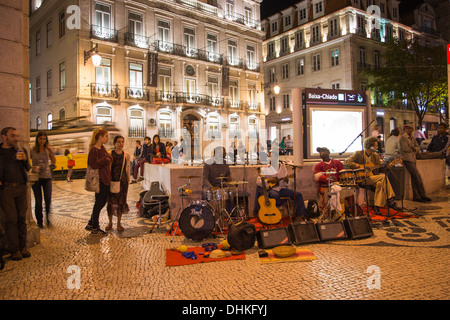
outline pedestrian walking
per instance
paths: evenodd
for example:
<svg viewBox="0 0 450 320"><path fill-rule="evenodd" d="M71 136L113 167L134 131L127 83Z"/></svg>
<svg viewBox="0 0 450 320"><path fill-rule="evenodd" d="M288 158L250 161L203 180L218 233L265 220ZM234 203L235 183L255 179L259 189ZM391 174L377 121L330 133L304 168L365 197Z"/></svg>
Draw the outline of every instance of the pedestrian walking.
<svg viewBox="0 0 450 320"><path fill-rule="evenodd" d="M10 127L6 127L1 130L1 138L3 141L0 145L0 206L2 207L4 224L7 242L7 251L10 253L13 260L18 260L32 256L26 247L27 230L26 217L28 208L27 201L27 187L28 177L27 173L31 168L30 163L26 149L21 147L19 143L19 137L17 129Z"/></svg>
<svg viewBox="0 0 450 320"><path fill-rule="evenodd" d="M49 144L47 133L40 131L36 136L35 144L31 151L31 159L33 166L38 173L38 180L33 183L32 188L35 200L35 214L36 222L39 228L43 228L43 200L42 195L44 195L46 219L47 227L51 226L49 218L51 208L52 190L52 173L50 163L54 165L57 162L52 148Z"/></svg>
<svg viewBox="0 0 450 320"><path fill-rule="evenodd" d="M129 213L129 208L127 202L127 198L130 174L130 154L123 150L124 144L124 137L120 136L116 136L114 139L114 145L115 149L111 151L112 160L111 173L111 177L112 181L118 181L120 186L119 192L117 193L110 192L107 204L107 210L109 222L105 230L111 230L113 225L113 216L117 217L117 231L123 231L124 229L121 223L122 215Z"/></svg>
<svg viewBox="0 0 450 320"><path fill-rule="evenodd" d="M85 228L87 231L91 231L91 234L103 234L107 232L100 229L99 222L100 213L104 206L106 205L110 189L111 177L111 164L113 159L108 153L104 145L108 142L109 136L108 131L104 129L94 129L89 146L88 160L88 164L93 170L98 169L99 181L99 192L95 192L95 201L90 220L89 221Z"/></svg>
<svg viewBox="0 0 450 320"><path fill-rule="evenodd" d="M65 157L66 155L67 161L68 171L67 176L66 178L67 182L74 182L71 180L71 176L73 172L73 167L75 166L75 162L73 158L73 155L71 154L69 149L66 149L64 153Z"/></svg>
<svg viewBox="0 0 450 320"><path fill-rule="evenodd" d="M288 135L286 140L285 141L286 151L286 155L293 155L293 140L290 135Z"/></svg>

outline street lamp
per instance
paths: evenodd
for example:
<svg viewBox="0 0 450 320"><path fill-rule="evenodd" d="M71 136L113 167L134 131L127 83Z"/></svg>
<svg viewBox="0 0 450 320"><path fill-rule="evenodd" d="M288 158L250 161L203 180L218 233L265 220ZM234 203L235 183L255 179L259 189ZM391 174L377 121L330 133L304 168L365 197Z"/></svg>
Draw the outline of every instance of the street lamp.
<svg viewBox="0 0 450 320"><path fill-rule="evenodd" d="M98 53L97 48L98 48L98 44L96 44L95 47L94 47L88 51L84 51L84 65L86 65L86 62L90 59L88 58L92 58L92 62L94 66L94 67L98 67L101 63L101 57Z"/></svg>
<svg viewBox="0 0 450 320"><path fill-rule="evenodd" d="M275 94L278 95L280 92L280 86L277 84L276 84L273 89Z"/></svg>

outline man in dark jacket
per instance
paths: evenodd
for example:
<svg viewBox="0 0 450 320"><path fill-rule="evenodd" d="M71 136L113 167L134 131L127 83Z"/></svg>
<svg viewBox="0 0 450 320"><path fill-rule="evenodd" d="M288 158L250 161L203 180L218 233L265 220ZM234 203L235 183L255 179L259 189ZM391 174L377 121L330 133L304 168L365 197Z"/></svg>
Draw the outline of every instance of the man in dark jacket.
<svg viewBox="0 0 450 320"><path fill-rule="evenodd" d="M17 130L12 127L6 127L1 130L1 137L3 141L0 145L0 205L2 209L7 241L7 246L13 260L18 260L32 256L26 247L26 240L27 234L26 217L28 208L27 201L27 188L28 176L27 172L31 169L27 151L19 146L19 136Z"/></svg>
<svg viewBox="0 0 450 320"><path fill-rule="evenodd" d="M144 166L145 162L149 162L150 153L151 149L151 138L149 137L145 137L144 141L144 145L142 147L142 151L140 160L135 165L133 172L133 178L131 182L129 183L136 183L137 181L139 170L140 174L139 181L143 180L144 172Z"/></svg>

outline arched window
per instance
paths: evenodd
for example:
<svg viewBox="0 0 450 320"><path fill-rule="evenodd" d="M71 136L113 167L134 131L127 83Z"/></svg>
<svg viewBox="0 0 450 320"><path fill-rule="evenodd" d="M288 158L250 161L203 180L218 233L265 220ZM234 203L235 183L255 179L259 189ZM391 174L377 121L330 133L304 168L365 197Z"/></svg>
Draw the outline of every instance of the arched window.
<svg viewBox="0 0 450 320"><path fill-rule="evenodd" d="M258 125L258 121L256 117L254 116L250 116L248 119L248 135L249 139L257 139Z"/></svg>
<svg viewBox="0 0 450 320"><path fill-rule="evenodd" d="M229 137L232 139L236 138L240 138L240 126L239 117L236 115L231 115L229 118Z"/></svg>
<svg viewBox="0 0 450 320"><path fill-rule="evenodd" d="M66 114L65 110L63 107L61 110L60 108L59 115L59 120L65 120Z"/></svg>
<svg viewBox="0 0 450 320"><path fill-rule="evenodd" d="M97 106L96 109L96 124L102 124L106 122L112 122L112 108L107 106Z"/></svg>
<svg viewBox="0 0 450 320"><path fill-rule="evenodd" d="M52 122L53 120L52 113L49 113L47 116L47 129L50 130L52 129Z"/></svg>
<svg viewBox="0 0 450 320"><path fill-rule="evenodd" d="M130 108L129 113L129 137L144 137L145 135L144 111L142 109L138 108Z"/></svg>
<svg viewBox="0 0 450 320"><path fill-rule="evenodd" d="M38 116L36 119L36 129L39 130L40 130L41 126L41 118Z"/></svg>
<svg viewBox="0 0 450 320"><path fill-rule="evenodd" d="M158 133L161 139L162 138L171 138L173 133L172 122L172 112L168 110L160 110L158 113Z"/></svg>
<svg viewBox="0 0 450 320"><path fill-rule="evenodd" d="M220 123L220 116L216 113L210 113L208 116L207 120L207 124L208 136L211 140L212 137L216 138L220 138L221 136Z"/></svg>

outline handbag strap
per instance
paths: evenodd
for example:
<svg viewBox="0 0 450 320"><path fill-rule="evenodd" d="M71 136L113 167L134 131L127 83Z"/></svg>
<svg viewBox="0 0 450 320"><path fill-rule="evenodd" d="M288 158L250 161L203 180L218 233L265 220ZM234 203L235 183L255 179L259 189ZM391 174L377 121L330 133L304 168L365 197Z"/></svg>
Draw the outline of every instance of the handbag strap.
<svg viewBox="0 0 450 320"><path fill-rule="evenodd" d="M121 151L123 152L123 162L120 176L119 181L121 181L121 179L125 163L126 155L125 156L125 151Z"/></svg>

